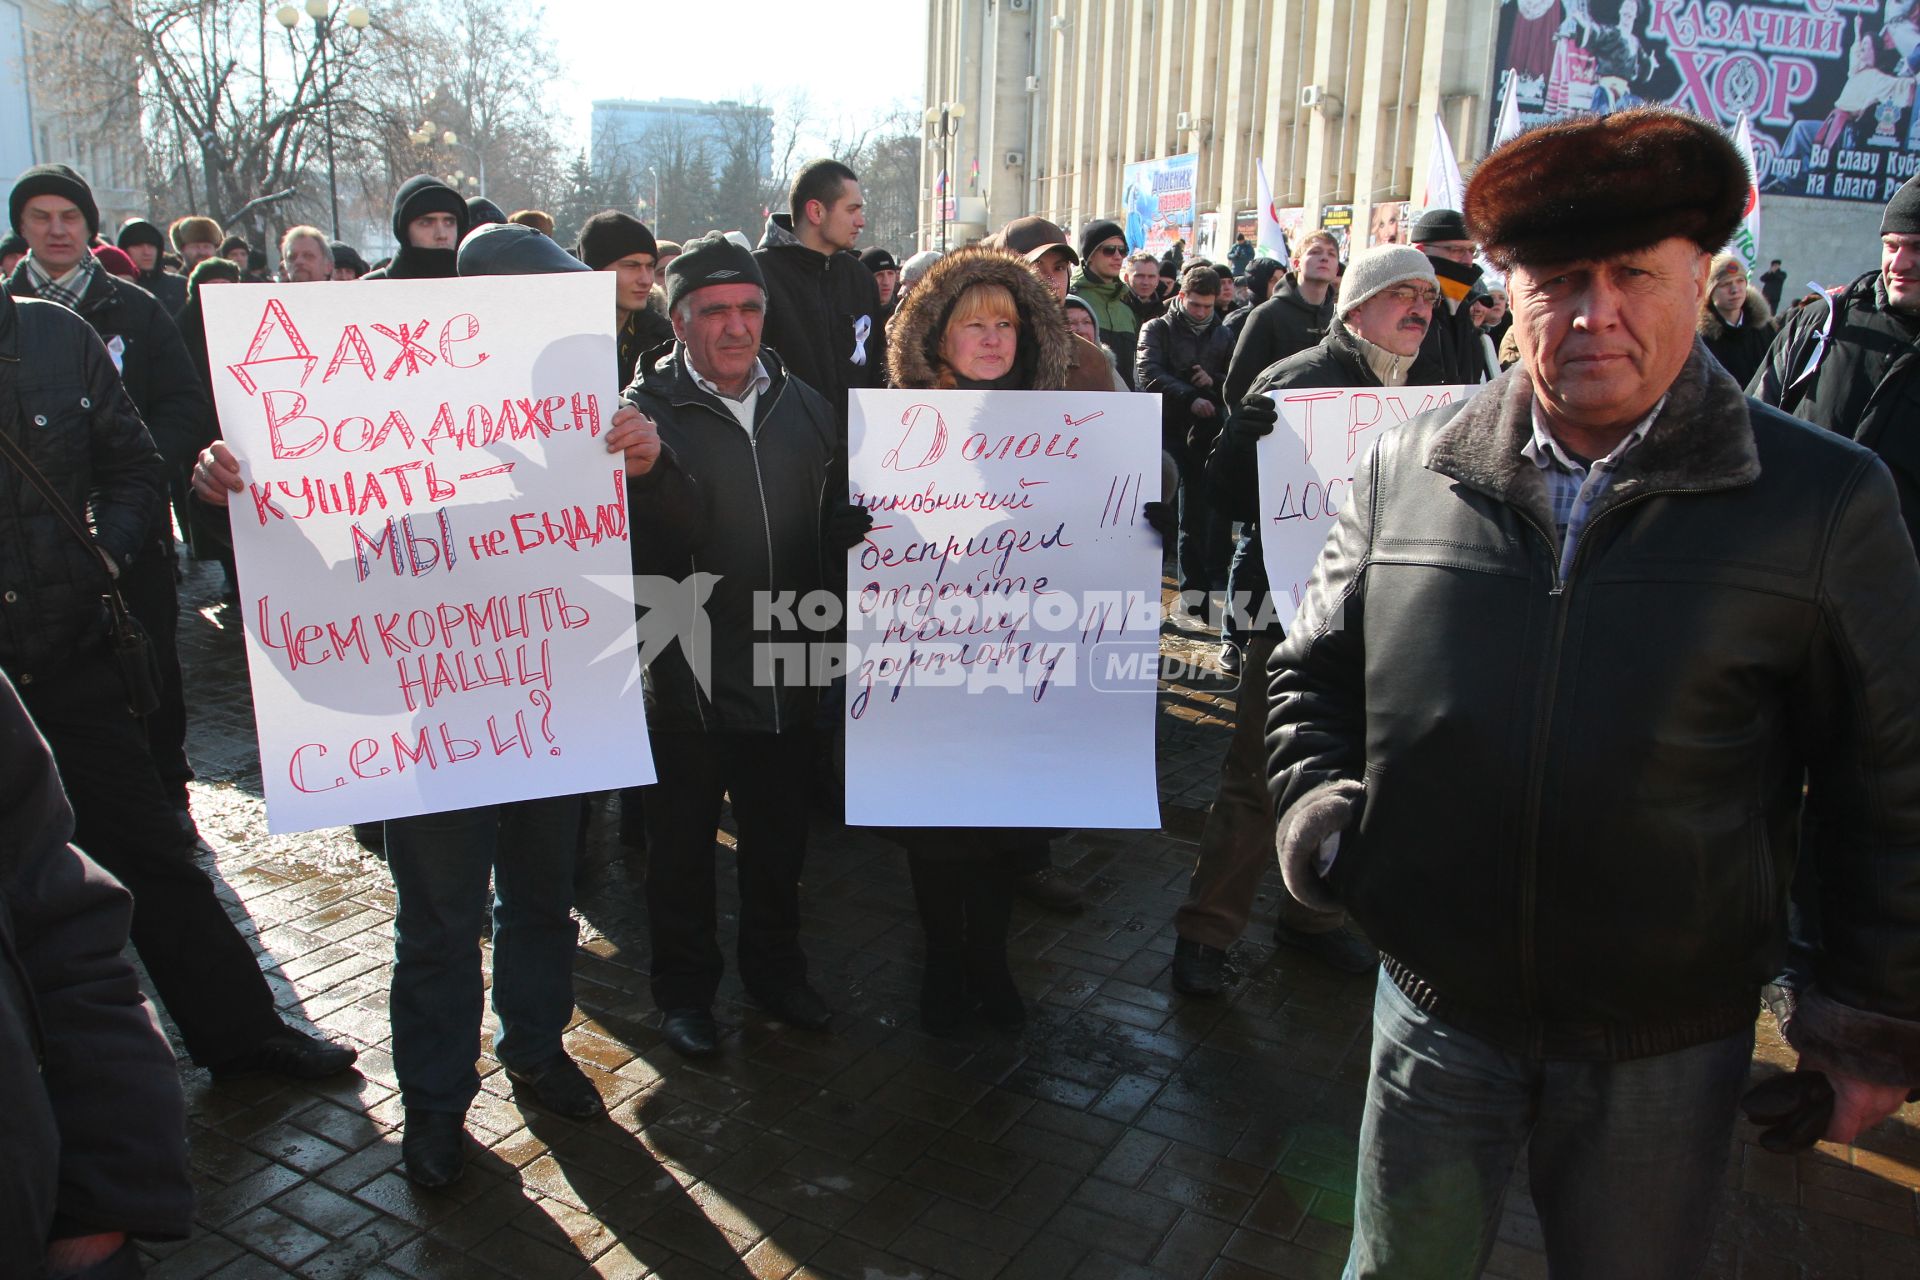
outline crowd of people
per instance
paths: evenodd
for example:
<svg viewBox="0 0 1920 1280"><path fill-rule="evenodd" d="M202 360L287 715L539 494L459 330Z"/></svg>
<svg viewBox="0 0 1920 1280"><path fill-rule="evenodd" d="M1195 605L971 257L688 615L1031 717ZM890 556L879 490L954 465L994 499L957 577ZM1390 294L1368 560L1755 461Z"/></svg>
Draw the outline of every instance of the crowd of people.
<svg viewBox="0 0 1920 1280"><path fill-rule="evenodd" d="M612 271L621 405L603 439L627 472L635 573L713 576L709 670L670 645L647 670L656 784L622 795L622 839L644 849L652 993L666 1045L691 1059L723 1053L714 833L730 803L740 901L736 960L747 995L782 1023L830 1034L836 1013L807 968L801 883L810 834L833 817L839 696L756 654L791 638L755 598L845 588L847 556L874 524L847 487L848 395L861 388L1072 390L1158 396L1166 489L1141 515L1167 544L1180 626L1219 636L1221 672L1237 680L1236 722L1176 930L1170 985L1191 1000L1218 997L1275 851L1284 882L1273 938L1342 973L1379 975L1349 1276L1477 1275L1523 1150L1555 1276L1691 1276L1702 1262L1764 990L1803 1069L1747 1108L1781 1147L1853 1139L1920 1086L1920 571L1920 446L1905 438L1920 339L1920 178L1885 207L1878 268L1775 319L1785 275L1776 261L1756 289L1728 245L1749 187L1744 162L1718 129L1675 111L1643 109L1537 128L1497 148L1476 168L1461 210L1425 209L1405 243L1354 251L1315 229L1276 261L1239 239L1221 262L1142 249L1106 218L1070 230L1031 215L950 254L866 248L859 175L830 159L803 168L755 246L738 230L671 244L627 212L599 213L563 248L542 211L503 212L422 175L393 195L394 256L375 265L308 225L284 232L272 277L287 284ZM0 1272L138 1274L130 1240L189 1231L183 1111L169 1053L118 949L129 937L190 1057L220 1079L261 1072L312 1080L352 1069L356 1050L289 1026L197 858L176 628L181 554L233 564L223 508L244 484L213 413L202 291L267 275L266 256L207 217L126 221L109 242L85 179L55 163L18 177L0 296L0 780L0 1072L13 1081L20 1152L0 1178ZM355 830L387 862L396 892L390 1014L406 1176L431 1189L461 1176L487 987L479 938L491 923L494 1052L525 1102L586 1122L604 1105L566 1049L582 797L555 797L409 817ZM904 854L924 935L919 1020L935 1036L1019 1030L1028 1013L1006 951L1015 899L1069 915L1087 905L1040 829L990 826L886 830ZM1280 389L1466 385L1472 395L1372 439L1301 601L1274 600L1262 556L1256 472Z"/></svg>

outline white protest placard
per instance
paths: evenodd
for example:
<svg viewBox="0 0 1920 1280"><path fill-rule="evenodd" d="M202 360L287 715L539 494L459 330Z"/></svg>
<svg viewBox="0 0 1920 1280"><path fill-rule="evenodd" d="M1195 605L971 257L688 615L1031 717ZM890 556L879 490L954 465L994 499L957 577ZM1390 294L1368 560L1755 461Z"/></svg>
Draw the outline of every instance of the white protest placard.
<svg viewBox="0 0 1920 1280"><path fill-rule="evenodd" d="M1157 702L1160 542L1139 511L1160 493L1158 398L1103 393L856 390L850 400L851 499L872 511L876 527L848 556L847 821L861 825L1158 827L1154 740Z"/></svg>
<svg viewBox="0 0 1920 1280"><path fill-rule="evenodd" d="M1304 388L1269 392L1280 414L1274 431L1259 441L1257 452L1261 545L1278 622L1290 622L1316 561L1347 496L1357 464L1377 434L1433 408L1466 400L1479 388L1467 386L1406 386L1358 388Z"/></svg>
<svg viewBox="0 0 1920 1280"><path fill-rule="evenodd" d="M603 443L617 400L612 276L579 274L208 288L202 296L219 421L248 487L229 504L270 831L285 832L653 782L639 683L624 467Z"/></svg>

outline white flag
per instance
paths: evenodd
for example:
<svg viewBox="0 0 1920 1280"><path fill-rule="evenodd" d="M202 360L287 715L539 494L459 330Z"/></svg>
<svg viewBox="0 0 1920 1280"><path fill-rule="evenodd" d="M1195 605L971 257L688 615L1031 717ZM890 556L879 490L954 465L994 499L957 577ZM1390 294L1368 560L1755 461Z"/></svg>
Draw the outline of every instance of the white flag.
<svg viewBox="0 0 1920 1280"><path fill-rule="evenodd" d="M1497 147L1519 135L1523 130L1517 99L1517 72L1509 72L1494 144Z"/></svg>
<svg viewBox="0 0 1920 1280"><path fill-rule="evenodd" d="M1438 112L1433 115L1434 136L1427 177L1425 207L1461 210L1464 203L1465 186L1445 124Z"/></svg>
<svg viewBox="0 0 1920 1280"><path fill-rule="evenodd" d="M1749 275L1757 275L1761 219L1757 169L1747 113L1742 112L1737 121L1734 132L1734 142L1748 168L1749 184L1742 222L1729 244L1728 249L1742 259Z"/></svg>
<svg viewBox="0 0 1920 1280"><path fill-rule="evenodd" d="M1278 218L1276 207L1263 161L1256 158L1256 170L1260 205L1257 229L1257 250L1259 256L1269 257L1284 263L1290 261L1290 248Z"/></svg>

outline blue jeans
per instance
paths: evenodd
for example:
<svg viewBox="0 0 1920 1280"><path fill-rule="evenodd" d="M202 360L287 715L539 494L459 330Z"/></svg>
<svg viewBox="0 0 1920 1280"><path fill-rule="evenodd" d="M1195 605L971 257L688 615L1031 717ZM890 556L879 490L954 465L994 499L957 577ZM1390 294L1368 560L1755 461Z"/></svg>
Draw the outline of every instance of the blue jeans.
<svg viewBox="0 0 1920 1280"><path fill-rule="evenodd" d="M500 1063L519 1070L535 1067L563 1051L561 1038L573 1011L572 966L578 931L572 918L573 868L583 808L579 796L540 799L390 820L385 825L386 855L396 888L395 951L390 1000L394 1063L406 1108L463 1114L480 1088L476 1065L484 1000L480 939L487 922L490 875L494 963L493 1004L501 1025L493 1050Z"/></svg>
<svg viewBox="0 0 1920 1280"><path fill-rule="evenodd" d="M1753 1031L1672 1053L1624 1062L1545 1060L1515 1055L1446 1025L1415 1007L1382 972L1376 995L1372 1064L1361 1130L1354 1238L1345 1277L1476 1278L1493 1247L1507 1183L1523 1148L1553 1280L1678 1280L1696 1275L1708 1252L1739 1096L1748 1077Z"/></svg>

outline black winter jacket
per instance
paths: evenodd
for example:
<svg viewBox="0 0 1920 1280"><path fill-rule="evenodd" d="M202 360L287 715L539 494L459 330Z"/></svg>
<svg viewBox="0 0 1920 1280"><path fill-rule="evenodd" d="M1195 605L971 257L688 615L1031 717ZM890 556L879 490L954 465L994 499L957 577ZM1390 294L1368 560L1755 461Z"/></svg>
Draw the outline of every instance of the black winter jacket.
<svg viewBox="0 0 1920 1280"><path fill-rule="evenodd" d="M1224 421L1222 390L1232 352L1232 339L1220 316L1212 316L1204 328L1196 333L1183 319L1177 301L1163 314L1142 325L1137 345L1134 385L1141 392L1158 392L1161 397L1163 442L1168 449L1199 448L1203 454ZM1192 407L1203 400L1213 404L1216 412L1212 418L1197 418ZM1204 389L1191 381L1196 366L1210 377L1212 383Z"/></svg>
<svg viewBox="0 0 1920 1280"><path fill-rule="evenodd" d="M794 601L823 586L844 589L844 580L829 580L820 542L826 504L846 502L846 465L836 446L839 429L827 401L787 371L776 354L764 346L759 354L772 382L758 397L751 438L716 396L699 388L687 369L685 346L677 343L625 391L625 399L657 422L664 446L659 461L647 474L629 481L635 573L685 580L694 574L715 575L705 609L711 646L710 685L702 690L679 643L670 645L649 664L649 726L657 732L782 732L812 725L819 692L784 664L773 667L778 683L756 678L756 647L763 645L804 645L826 638L799 625L782 626ZM776 603L785 592L785 606L764 610L772 625L756 629L756 596Z"/></svg>
<svg viewBox="0 0 1920 1280"><path fill-rule="evenodd" d="M214 438L212 411L194 362L172 318L153 295L100 269L75 309L89 323L116 358L121 381L157 447L171 465L189 467L203 447ZM6 286L17 299L33 298L38 294L24 260Z"/></svg>
<svg viewBox="0 0 1920 1280"><path fill-rule="evenodd" d="M170 317L177 319L187 303L188 282L185 276L157 267L153 270L139 273L135 282L162 303Z"/></svg>
<svg viewBox="0 0 1920 1280"><path fill-rule="evenodd" d="M69 844L73 821L50 753L10 683L0 677L0 1097L0 1152L0 1273L13 1278L41 1275L47 1240L112 1231L153 1239L184 1239L191 1229L193 1195L188 1173L185 1106L176 1064L124 952L132 901L120 884Z"/></svg>
<svg viewBox="0 0 1920 1280"><path fill-rule="evenodd" d="M1521 450L1531 436L1532 383L1518 365L1472 398L1382 434L1365 456L1287 638L1269 665L1269 782L1284 831L1302 797L1334 782L1365 785L1326 882L1382 950L1388 977L1438 1019L1519 1054L1610 1061L1665 1053L1736 1033L1753 1023L1760 986L1775 972L1803 804L1823 825L1816 857L1826 898L1825 947L1789 1038L1857 1075L1920 1085L1920 717L1920 565L1899 531L1892 481L1870 453L1750 400L1697 344L1647 437L1625 457L1587 525L1563 581L1544 484Z"/></svg>
<svg viewBox="0 0 1920 1280"><path fill-rule="evenodd" d="M1444 292L1436 302L1420 353L1423 360L1439 369L1442 381L1448 384L1477 385L1488 379L1488 368L1479 330L1472 317L1471 297L1484 291L1484 287L1476 282L1465 299L1450 307ZM1479 269L1428 255L1435 271L1441 278L1470 276L1479 281Z"/></svg>
<svg viewBox="0 0 1920 1280"><path fill-rule="evenodd" d="M90 515L97 543L121 566L145 550L157 517L165 512L165 469L98 336L81 318L57 303L16 299L0 287L0 429L21 445L74 512ZM57 669L74 655L104 646L107 569L79 541L18 470L0 457L0 649L0 664L18 680Z"/></svg>
<svg viewBox="0 0 1920 1280"><path fill-rule="evenodd" d="M1745 387L1764 361L1778 327L1759 291L1749 286L1743 305L1742 322L1739 326L1729 326L1709 301L1703 307L1696 329L1706 347L1737 382Z"/></svg>
<svg viewBox="0 0 1920 1280"><path fill-rule="evenodd" d="M1226 404L1238 404L1261 373L1274 364L1318 344L1327 334L1334 319L1334 290L1330 287L1326 300L1316 307L1300 294L1295 284L1284 282L1276 286L1272 297L1253 308L1244 320L1231 359L1225 386Z"/></svg>
<svg viewBox="0 0 1920 1280"><path fill-rule="evenodd" d="M826 399L837 417L839 435L844 437L849 389L883 386L887 339L874 275L850 251L824 255L798 241L789 214L772 214L755 254L769 294L762 342L777 351L791 373Z"/></svg>
<svg viewBox="0 0 1920 1280"><path fill-rule="evenodd" d="M1828 337L1829 307L1814 303L1789 313L1748 390L1755 397L1858 442L1879 454L1893 475L1910 538L1920 545L1920 318L1892 311L1878 270L1861 276L1827 300L1836 308ZM1811 376L1801 379L1818 349L1820 358Z"/></svg>
<svg viewBox="0 0 1920 1280"><path fill-rule="evenodd" d="M672 322L666 317L648 307L639 311L622 315L616 331L619 387L624 391L633 380L643 358L675 340Z"/></svg>

